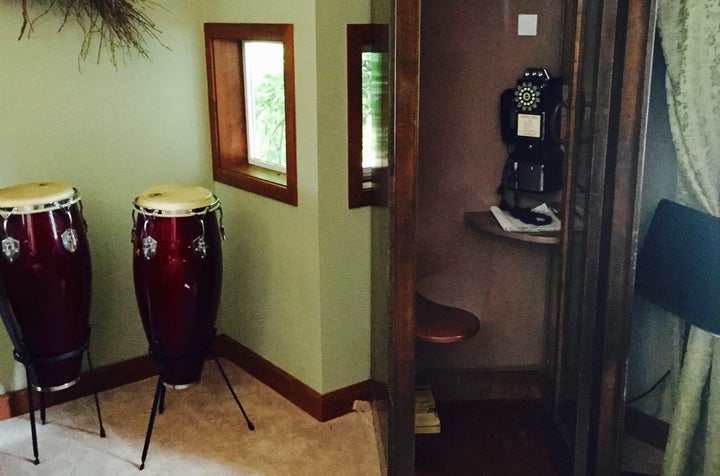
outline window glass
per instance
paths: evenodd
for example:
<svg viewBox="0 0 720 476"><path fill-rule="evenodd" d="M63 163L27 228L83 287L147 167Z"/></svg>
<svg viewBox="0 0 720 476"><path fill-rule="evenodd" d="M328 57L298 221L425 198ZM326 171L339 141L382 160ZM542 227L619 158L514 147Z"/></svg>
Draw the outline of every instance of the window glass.
<svg viewBox="0 0 720 476"><path fill-rule="evenodd" d="M243 43L244 53L244 69L246 81L245 89L248 144L248 160L250 164L257 165L282 172L286 172L286 152L285 119L283 46L280 42L246 41Z"/></svg>
<svg viewBox="0 0 720 476"><path fill-rule="evenodd" d="M385 155L387 132L382 113L384 105L388 98L386 66L387 56L386 49L383 45L387 44L387 30L384 26L361 24L347 26L348 144L348 207L353 208L382 203L384 198L381 194L387 171L387 160Z"/></svg>
<svg viewBox="0 0 720 476"><path fill-rule="evenodd" d="M364 170L380 167L384 165L380 152L381 116L381 102L383 91L382 79L383 75L382 69L383 53L371 50L369 46L365 45L361 56L362 66L362 112L363 116L362 125L362 165Z"/></svg>

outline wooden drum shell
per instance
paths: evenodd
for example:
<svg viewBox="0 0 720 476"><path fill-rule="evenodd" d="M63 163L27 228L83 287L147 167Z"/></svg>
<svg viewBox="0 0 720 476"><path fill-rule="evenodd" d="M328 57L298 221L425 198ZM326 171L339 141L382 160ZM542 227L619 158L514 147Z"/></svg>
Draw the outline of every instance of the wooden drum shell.
<svg viewBox="0 0 720 476"><path fill-rule="evenodd" d="M77 249L73 252L66 251L60 235L68 226L68 211L64 208L25 214L13 214L7 218L7 234L20 241L20 253L12 263L0 257L0 266L8 297L22 334L22 338L33 362L33 368L37 382L28 382L41 391L61 390L76 383L80 375L82 360L82 350L89 336L89 318L91 295L91 263L89 246L82 212L78 201L68 207L77 236ZM47 362L47 359L78 350L75 355L55 362Z"/></svg>
<svg viewBox="0 0 720 476"><path fill-rule="evenodd" d="M215 210L206 213L189 216L157 216L138 213L135 222L135 230L133 242L133 271L136 296L143 327L150 346L151 354L160 367L160 377L166 386L180 388L199 381L207 354L215 333L215 325L220 299L222 276L221 232ZM150 236L157 241L156 255L149 259L145 258L142 247L143 235ZM207 255L203 258L198 257L193 248L193 241L204 231L205 240L207 244Z"/></svg>

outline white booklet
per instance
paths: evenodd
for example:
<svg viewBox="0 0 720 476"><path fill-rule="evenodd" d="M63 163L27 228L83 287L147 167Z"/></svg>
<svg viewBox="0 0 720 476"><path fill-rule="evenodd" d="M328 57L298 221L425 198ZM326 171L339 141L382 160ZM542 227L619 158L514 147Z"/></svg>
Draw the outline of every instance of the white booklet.
<svg viewBox="0 0 720 476"><path fill-rule="evenodd" d="M503 230L510 232L520 232L533 233L560 231L561 227L560 220L547 205L544 203L532 209L532 211L548 215L550 216L552 221L546 225L539 225L527 224L514 217L508 212L502 210L496 206L491 206L490 210Z"/></svg>

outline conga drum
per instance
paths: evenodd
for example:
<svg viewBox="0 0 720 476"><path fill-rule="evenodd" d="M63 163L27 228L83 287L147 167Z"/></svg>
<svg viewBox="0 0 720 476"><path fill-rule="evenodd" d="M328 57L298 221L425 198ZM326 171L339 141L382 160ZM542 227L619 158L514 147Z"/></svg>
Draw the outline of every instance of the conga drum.
<svg viewBox="0 0 720 476"><path fill-rule="evenodd" d="M2 255L0 259L0 269L9 302L17 322L5 322L9 333L16 336L26 349L29 361L36 381L27 383L40 391L53 391L67 388L79 380L83 354L89 340L89 318L91 287L91 262L85 222L82 214L81 197L76 189L62 182L37 182L16 185L0 189L0 216L2 220Z"/></svg>
<svg viewBox="0 0 720 476"><path fill-rule="evenodd" d="M161 380L166 387L183 388L200 380L205 359L215 334L215 325L220 298L222 277L222 224L220 201L208 190L200 186L160 185L149 188L135 199L133 209L133 269L136 297L143 326L149 345L151 355L158 365Z"/></svg>

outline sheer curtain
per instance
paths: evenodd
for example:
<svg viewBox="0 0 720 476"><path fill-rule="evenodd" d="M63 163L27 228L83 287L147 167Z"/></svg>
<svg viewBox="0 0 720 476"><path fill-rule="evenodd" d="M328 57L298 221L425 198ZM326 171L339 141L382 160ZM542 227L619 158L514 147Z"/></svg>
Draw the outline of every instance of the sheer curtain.
<svg viewBox="0 0 720 476"><path fill-rule="evenodd" d="M658 21L667 68L666 82L671 131L678 158L678 184L676 201L716 216L720 216L720 2L716 0L658 0ZM676 378L675 403L663 468L663 475L720 475L720 339L692 325L690 330L682 363ZM716 241L720 247L720 236Z"/></svg>

